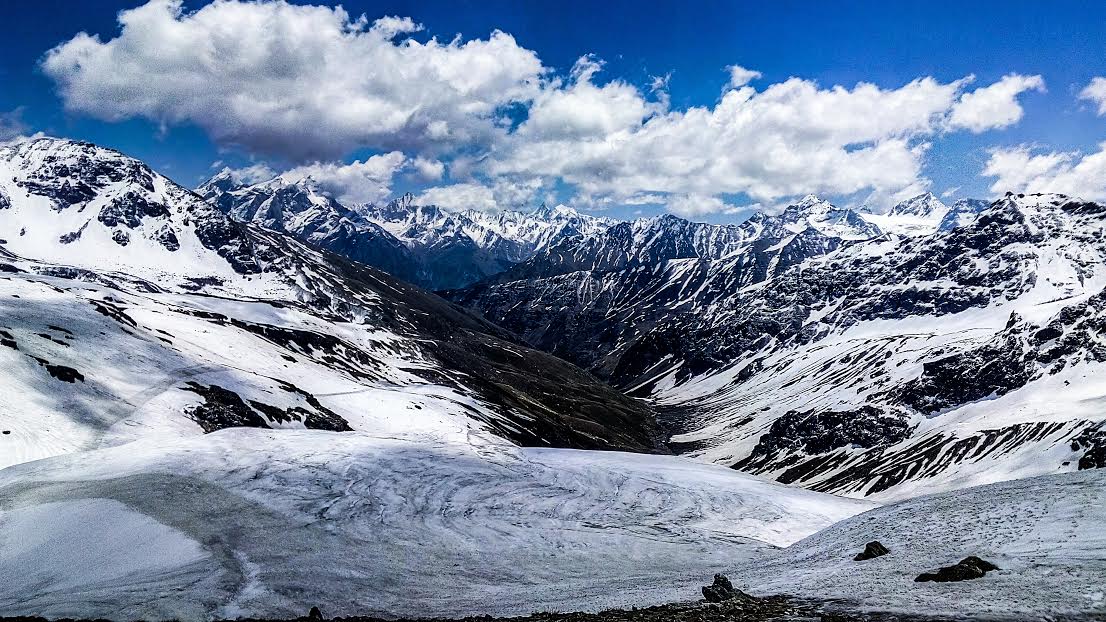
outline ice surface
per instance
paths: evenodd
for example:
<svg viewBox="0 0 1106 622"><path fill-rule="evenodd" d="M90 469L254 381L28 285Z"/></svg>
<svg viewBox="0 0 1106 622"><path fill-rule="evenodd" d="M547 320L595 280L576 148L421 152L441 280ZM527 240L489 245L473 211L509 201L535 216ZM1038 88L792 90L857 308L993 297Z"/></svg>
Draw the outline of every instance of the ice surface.
<svg viewBox="0 0 1106 622"><path fill-rule="evenodd" d="M300 616L312 605L325 606L328 615L371 614L412 616L521 613L542 610L590 610L697 598L698 586L718 571L773 546L787 544L873 505L788 487L676 457L573 450L523 449L484 434L393 435L237 428L170 442L147 441L22 464L0 471L0 507L8 518L0 522L0 540L21 539L35 516L59 516L48 524L52 536L34 544L34 555L51 560L101 560L113 580L85 572L86 564L50 564L50 582L9 582L0 601L0 614L200 619L212 615ZM18 552L0 557L0 577L19 576L28 560ZM114 543L151 541L117 558Z"/></svg>

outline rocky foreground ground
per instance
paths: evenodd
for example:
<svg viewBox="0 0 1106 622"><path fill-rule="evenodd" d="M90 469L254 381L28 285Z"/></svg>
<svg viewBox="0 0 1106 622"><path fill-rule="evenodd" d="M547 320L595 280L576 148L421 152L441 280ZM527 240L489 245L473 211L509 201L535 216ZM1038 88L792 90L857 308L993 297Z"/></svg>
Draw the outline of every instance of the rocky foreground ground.
<svg viewBox="0 0 1106 622"><path fill-rule="evenodd" d="M520 617L498 618L490 616L478 616L452 620L437 618L386 619L371 617L346 617L324 618L315 608L307 616L290 620L240 619L233 622L374 622L492 622L499 621L522 622L949 622L971 620L994 622L1013 622L1020 618L1002 618L968 615L953 617L908 615L888 613L851 611L840 603L794 599L777 596L764 598L745 597L720 603L699 602L679 603L643 608L609 610L596 613L575 612L571 613L539 613ZM0 622L109 622L105 620L92 621L64 619L52 621L39 617L0 617ZM1092 622L1106 621L1106 614L1080 617L1079 621Z"/></svg>

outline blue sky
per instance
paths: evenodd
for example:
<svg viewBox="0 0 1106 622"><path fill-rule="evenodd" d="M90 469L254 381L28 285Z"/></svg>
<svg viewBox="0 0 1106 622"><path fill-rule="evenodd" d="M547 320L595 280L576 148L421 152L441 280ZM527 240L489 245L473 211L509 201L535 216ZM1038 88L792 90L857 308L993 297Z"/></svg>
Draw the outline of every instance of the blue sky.
<svg viewBox="0 0 1106 622"><path fill-rule="evenodd" d="M997 180L1020 189L1076 190L1095 199L1102 189L1086 179L1099 166L1093 157L1106 137L1106 119L1098 115L1098 100L1078 97L1094 77L1106 75L1106 3L1025 2L667 3L617 2L344 2L349 15L408 17L425 28L396 38L486 40L495 28L511 35L518 49L534 54L541 68L546 93L571 90L574 65L597 90L613 81L635 91L649 107L640 123L696 107L715 110L730 79L729 66L737 65L761 74L743 85L761 92L794 76L823 89L869 82L889 92L928 76L944 86L971 75L975 80L947 96L955 98L1013 75L1041 78L1045 89L1025 87L1013 97L1020 118L988 121L972 129L951 130L947 119L921 130L892 129L885 135L833 139L845 144L836 164L826 164L825 183L816 176L789 185L756 177L760 167L745 162L701 175L711 162L696 162L695 140L711 142L701 132L688 139L676 131L662 139L639 137L614 156L620 166L598 176L571 171L573 162L563 161L617 135L605 125L606 137L583 133L515 132L535 107L533 90L507 105L496 98L494 114L508 118L506 129L472 121L477 138L428 139L423 129L395 141L378 132L350 132L348 120L320 119L317 124L331 126L319 141L335 150L298 152L299 129L285 137L227 135L241 120L206 121L221 115L226 102L198 100L183 116L170 102L124 105L125 115L111 112L117 100L133 95L134 83L89 89L88 82L104 79L70 60L49 72L40 64L46 52L84 30L106 42L121 35L116 13L141 2L8 2L8 23L25 25L8 31L0 46L0 107L8 128L90 140L137 156L187 186L211 174L213 161L237 167L261 163L274 172L317 164L322 177L342 164L396 152L396 160L373 166L374 184L349 186L335 173L335 189L378 199L386 193L452 188L427 197L484 197L476 188L496 186L495 204L504 207L555 199L621 217L661 212L675 204L700 220L740 220L751 206L773 207L792 198L804 182L841 203L877 202L915 187L941 193L960 187L950 198L991 195ZM817 163L828 143L791 144L825 127L759 128L753 119L718 153L739 152L752 142L776 140ZM875 155L856 167L844 155L899 139L916 155ZM689 150L660 173L651 161L633 162L633 155L647 145L653 161L667 153ZM467 100L436 101L428 114L451 114ZM903 170L858 172L885 157ZM586 54L603 65L590 73L576 62ZM75 86L68 111L59 87L67 80ZM440 164L445 173L434 179L435 167L415 168L414 159ZM681 159L698 182L680 181ZM668 76L663 92L650 90L656 76ZM186 1L180 20L205 4ZM178 92L145 94L147 98L181 99ZM106 74L142 72L119 67L100 67ZM543 161L554 148L566 151L559 161ZM287 89L310 91L293 75ZM157 77L132 75L142 89ZM995 160L994 149L1012 150L1008 160ZM385 71L389 68L351 66L351 71ZM430 92L439 87L431 80L419 92ZM311 113L304 112L304 125L316 125ZM996 175L980 176L990 162ZM272 70L273 62L264 62L258 71ZM328 100L344 105L340 92ZM218 91L219 83L199 90Z"/></svg>

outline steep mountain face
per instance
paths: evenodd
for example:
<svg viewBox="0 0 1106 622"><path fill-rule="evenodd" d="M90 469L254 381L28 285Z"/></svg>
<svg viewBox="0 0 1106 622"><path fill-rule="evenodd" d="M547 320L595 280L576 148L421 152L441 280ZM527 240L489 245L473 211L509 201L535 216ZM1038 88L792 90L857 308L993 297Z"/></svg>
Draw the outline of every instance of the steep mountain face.
<svg viewBox="0 0 1106 622"><path fill-rule="evenodd" d="M483 430L526 445L655 450L657 437L651 412L569 364L521 346L513 336L424 291L368 267L307 246L273 230L235 222L197 196L122 154L82 143L43 138L0 149L0 189L7 205L0 213L0 287L4 289L0 355L3 359L4 464L150 437L192 436L231 426L335 430L428 429L444 426Z"/></svg>
<svg viewBox="0 0 1106 622"><path fill-rule="evenodd" d="M612 220L583 215L567 207L541 208L529 214L513 211L490 214L473 210L449 213L432 205L418 205L410 194L382 205L369 204L346 206L320 190L310 178L289 183L281 177L255 184L242 184L229 169L223 171L197 188L198 193L236 221L249 222L278 231L287 232L308 243L380 269L409 282L432 289L456 289L500 273L560 240L600 231L614 224Z"/></svg>
<svg viewBox="0 0 1106 622"><path fill-rule="evenodd" d="M634 388L657 372L655 367L670 354L688 362L688 374L715 368L731 356L722 340L707 345L691 344L678 328L671 336L661 332L667 326L681 326L695 333L710 333L743 313L732 301L739 291L754 286L810 257L822 255L865 236L879 235L880 231L849 210L841 210L810 196L776 216L757 214L740 225L713 225L690 222L670 215L615 225L600 234L568 239L489 281L446 294L452 299L479 312L485 317L520 334L532 344L572 360L625 387Z"/></svg>
<svg viewBox="0 0 1106 622"><path fill-rule="evenodd" d="M990 206L990 202L976 199L960 199L953 204L942 218L937 229L941 231L946 231L969 224L985 209Z"/></svg>
<svg viewBox="0 0 1106 622"><path fill-rule="evenodd" d="M892 234L906 236L921 236L930 235L941 229L944 220L950 212L950 207L943 203L933 194L928 192L897 204L884 214L868 213L863 214L864 219L879 227L881 231Z"/></svg>
<svg viewBox="0 0 1106 622"><path fill-rule="evenodd" d="M692 456L824 491L891 498L1018 476L1096 466L1102 453L1103 415L1085 406L1105 390L1096 329L1098 301L1106 281L1103 207L1059 196L1008 196L974 215L979 204L957 204L964 225L926 235L889 235L868 240L831 238L810 226L795 234L804 204L778 217L759 216L743 227L763 226L745 247L719 259L674 259L624 269L569 272L542 279L484 283L450 295L547 350L569 357L637 395L650 396L665 409L674 448Z"/></svg>
<svg viewBox="0 0 1106 622"><path fill-rule="evenodd" d="M421 261L421 280L431 289L449 289L462 287L500 273L546 249L555 242L601 231L614 224L612 220L583 215L562 205L552 208L542 207L528 214L515 211L505 211L493 214L472 210L450 213L433 206L417 206L410 194L382 206L366 205L358 206L358 211L396 237Z"/></svg>
<svg viewBox="0 0 1106 622"><path fill-rule="evenodd" d="M279 177L266 182L248 186L239 185L229 171L225 170L197 189L197 193L238 222L252 223L270 229L290 234L310 244L375 267L407 281L416 282L421 276L418 261L406 247L384 229L321 192L316 183L309 178L290 183Z"/></svg>

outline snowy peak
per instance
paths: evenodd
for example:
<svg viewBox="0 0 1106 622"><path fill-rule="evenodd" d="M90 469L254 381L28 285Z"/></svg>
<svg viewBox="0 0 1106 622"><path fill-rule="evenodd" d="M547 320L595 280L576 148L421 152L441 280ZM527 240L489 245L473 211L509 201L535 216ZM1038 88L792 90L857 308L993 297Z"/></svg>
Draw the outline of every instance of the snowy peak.
<svg viewBox="0 0 1106 622"><path fill-rule="evenodd" d="M896 205L890 210L889 214L895 216L909 216L933 219L940 219L950 208L931 193L927 192L923 194L903 201Z"/></svg>
<svg viewBox="0 0 1106 622"><path fill-rule="evenodd" d="M246 185L229 167L224 167L221 171L196 188L195 192L206 199L214 199L224 194L238 189Z"/></svg>
<svg viewBox="0 0 1106 622"><path fill-rule="evenodd" d="M811 193L795 204L788 206L778 218L780 223L794 233L800 233L808 229L813 229L828 237L846 240L860 240L878 237L882 232L879 227L867 221L856 212L850 209L841 209Z"/></svg>
<svg viewBox="0 0 1106 622"><path fill-rule="evenodd" d="M972 199L960 199L954 203L940 221L938 228L941 231L947 231L959 227L965 226L973 222L980 212L986 209L990 206L990 202L984 200Z"/></svg>
<svg viewBox="0 0 1106 622"><path fill-rule="evenodd" d="M221 275L226 278L261 271L248 236L203 199L151 170L148 166L116 151L81 142L50 138L40 138L0 148L0 192L7 207L0 214L0 235L9 250L21 256L93 269L122 269L151 280L194 276L198 273Z"/></svg>
<svg viewBox="0 0 1106 622"><path fill-rule="evenodd" d="M914 237L931 235L941 229L941 224L951 209L931 193L927 192L901 202L894 206L886 214L865 213L862 218L877 226L884 232L906 237Z"/></svg>

